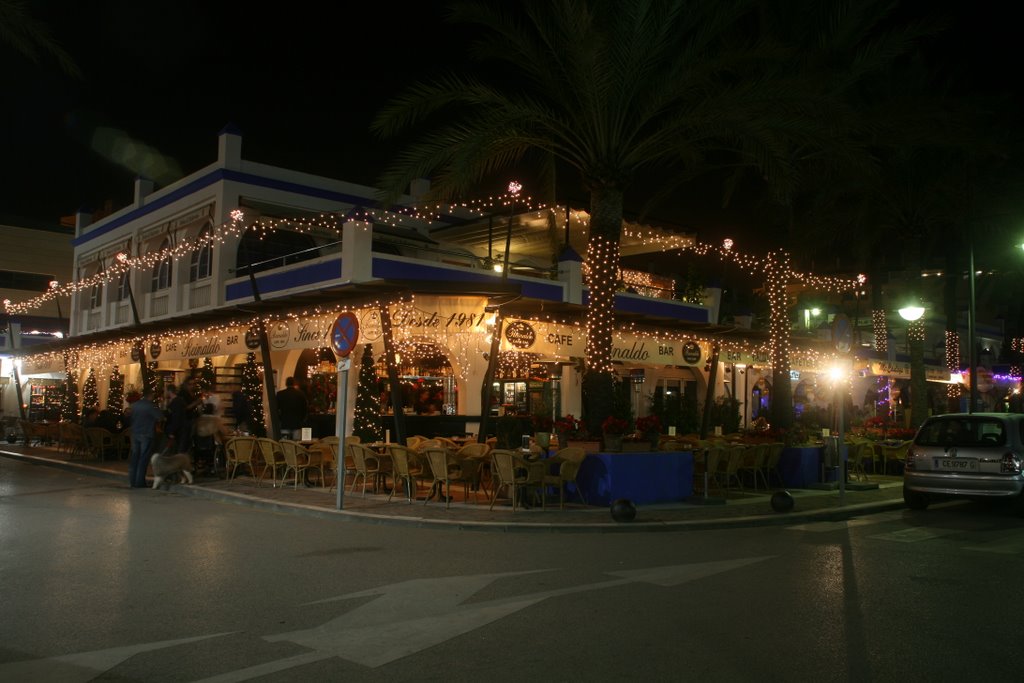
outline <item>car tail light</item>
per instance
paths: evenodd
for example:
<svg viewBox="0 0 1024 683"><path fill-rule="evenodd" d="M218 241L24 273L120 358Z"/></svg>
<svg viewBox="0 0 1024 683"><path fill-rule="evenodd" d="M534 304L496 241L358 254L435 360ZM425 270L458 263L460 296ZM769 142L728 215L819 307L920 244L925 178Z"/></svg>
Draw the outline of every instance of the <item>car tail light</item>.
<svg viewBox="0 0 1024 683"><path fill-rule="evenodd" d="M907 452L904 465L905 470L911 469L915 469L914 462L914 455L913 447L909 447Z"/></svg>
<svg viewBox="0 0 1024 683"><path fill-rule="evenodd" d="M1001 463L1001 473L1017 474L1021 473L1021 460L1016 454L1009 452L1003 455Z"/></svg>

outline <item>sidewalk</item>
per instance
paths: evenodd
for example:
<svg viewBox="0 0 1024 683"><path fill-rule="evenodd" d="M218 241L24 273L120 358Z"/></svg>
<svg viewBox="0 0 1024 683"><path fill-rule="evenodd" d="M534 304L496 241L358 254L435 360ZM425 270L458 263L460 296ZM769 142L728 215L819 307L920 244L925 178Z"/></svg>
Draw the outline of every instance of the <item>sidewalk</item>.
<svg viewBox="0 0 1024 683"><path fill-rule="evenodd" d="M454 488L455 499L447 511L443 503L415 501L411 504L396 494L390 503L385 495L344 492L342 511L337 509L337 492L316 487L258 485L250 476L240 476L230 481L214 477L197 477L193 485L174 485L167 491L151 491L152 495L186 495L294 514L373 524L401 524L436 528L508 531L536 531L611 532L707 529L778 524L789 525L814 520L837 520L902 507L902 477L873 475L870 482L880 484L876 490L846 490L842 507L838 490L789 490L795 502L792 512L776 513L770 505L770 492L731 491L723 504L696 504L687 502L639 506L633 522L615 523L606 507L587 507L575 500L559 511L557 499L545 509L535 507L513 511L506 500L499 500L492 511L483 491L477 504L471 494L468 504L463 502L461 487ZM2 444L1 456L46 466L51 466L107 479L127 487L127 461L69 460L68 455L55 447Z"/></svg>

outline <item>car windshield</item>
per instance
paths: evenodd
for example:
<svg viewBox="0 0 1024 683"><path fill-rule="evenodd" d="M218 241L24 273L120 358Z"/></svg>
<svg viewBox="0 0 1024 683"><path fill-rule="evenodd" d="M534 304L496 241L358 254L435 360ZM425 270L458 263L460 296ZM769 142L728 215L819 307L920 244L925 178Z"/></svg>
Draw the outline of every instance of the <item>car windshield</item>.
<svg viewBox="0 0 1024 683"><path fill-rule="evenodd" d="M1003 421L996 419L965 416L963 417L946 417L929 421L923 425L915 441L916 445L922 446L953 447L997 447L1005 445L1007 440Z"/></svg>

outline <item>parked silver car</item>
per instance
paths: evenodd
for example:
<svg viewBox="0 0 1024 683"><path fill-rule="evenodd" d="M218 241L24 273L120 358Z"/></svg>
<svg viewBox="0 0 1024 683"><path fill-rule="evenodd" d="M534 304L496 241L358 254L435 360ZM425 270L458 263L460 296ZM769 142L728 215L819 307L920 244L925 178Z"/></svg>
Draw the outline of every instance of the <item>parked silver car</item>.
<svg viewBox="0 0 1024 683"><path fill-rule="evenodd" d="M904 500L911 509L925 509L933 498L951 496L984 499L1016 499L1017 509L1024 510L1024 475L1021 470L1024 459L1024 414L982 413L969 414L958 413L934 416L927 419L918 431L907 453L904 476Z"/></svg>

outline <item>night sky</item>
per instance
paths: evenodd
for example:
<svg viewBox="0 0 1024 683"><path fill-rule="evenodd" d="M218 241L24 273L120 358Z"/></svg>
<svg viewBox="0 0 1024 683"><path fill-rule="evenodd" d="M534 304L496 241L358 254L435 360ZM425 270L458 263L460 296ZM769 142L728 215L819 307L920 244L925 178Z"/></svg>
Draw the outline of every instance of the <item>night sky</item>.
<svg viewBox="0 0 1024 683"><path fill-rule="evenodd" d="M115 208L131 201L133 179L140 173L155 177L161 186L216 160L216 133L231 121L244 133L243 155L251 160L371 185L395 149L375 141L366 130L369 122L389 96L418 79L427 79L465 61L466 35L443 24L440 10L431 3L337 3L331 8L233 2L50 2L33 2L33 14L47 24L84 73L80 81L65 76L51 60L34 64L0 45L0 75L3 79L0 217L53 222L83 206L98 208L111 199ZM928 59L948 74L955 93L1008 91L1020 103L1017 85L1023 60L1019 57L1011 4L997 3L912 2L912 12L954 8L953 28L928 46ZM739 209L720 213L715 202L688 202L685 210L663 212L663 218L693 230L718 221L757 222ZM578 206L585 206L584 194L566 192Z"/></svg>

